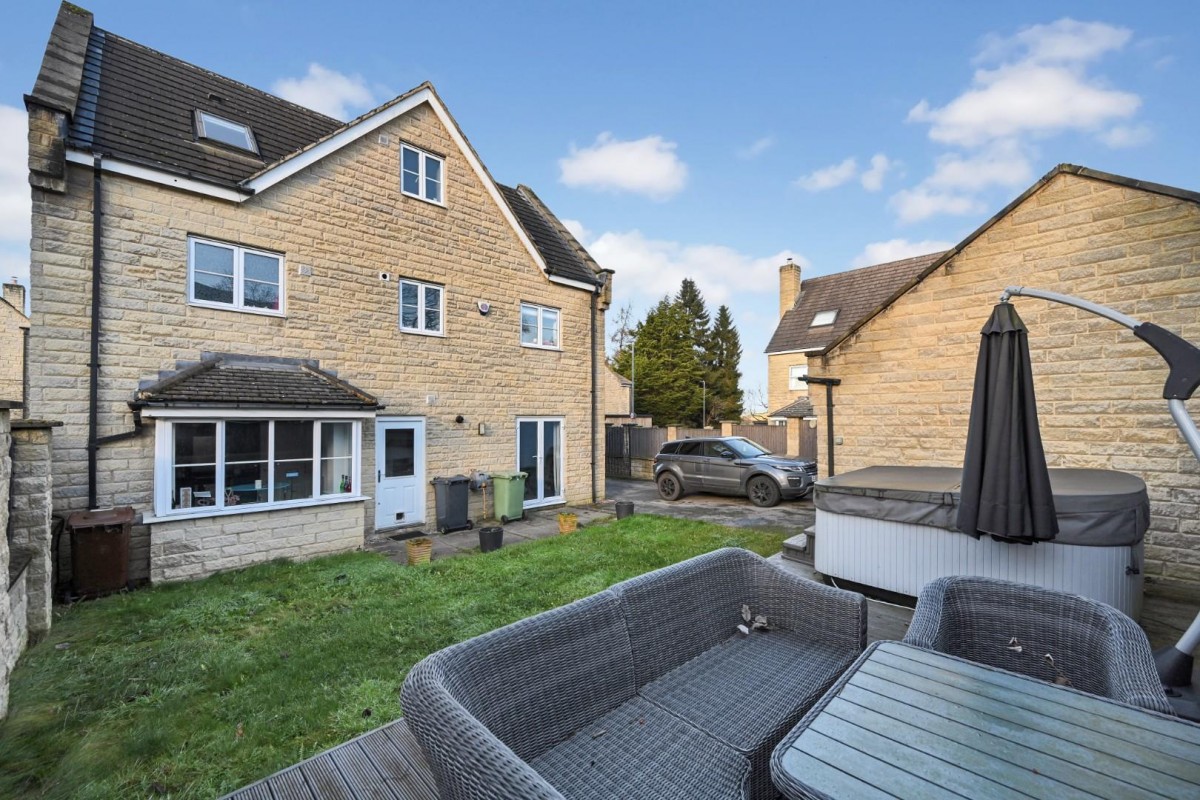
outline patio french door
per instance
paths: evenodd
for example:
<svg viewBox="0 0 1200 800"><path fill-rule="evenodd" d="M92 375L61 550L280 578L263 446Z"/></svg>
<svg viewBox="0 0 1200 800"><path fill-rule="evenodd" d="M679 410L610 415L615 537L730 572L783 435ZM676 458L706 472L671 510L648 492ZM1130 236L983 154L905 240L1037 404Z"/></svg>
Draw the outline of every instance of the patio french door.
<svg viewBox="0 0 1200 800"><path fill-rule="evenodd" d="M557 418L517 418L517 468L526 474L524 498L524 506L528 508L563 502L563 419Z"/></svg>

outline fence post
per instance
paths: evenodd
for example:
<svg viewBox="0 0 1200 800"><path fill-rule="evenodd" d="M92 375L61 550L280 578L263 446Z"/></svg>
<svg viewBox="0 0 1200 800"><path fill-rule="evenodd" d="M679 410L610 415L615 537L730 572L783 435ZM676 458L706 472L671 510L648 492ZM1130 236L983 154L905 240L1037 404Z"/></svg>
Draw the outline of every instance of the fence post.
<svg viewBox="0 0 1200 800"><path fill-rule="evenodd" d="M679 430L678 426L670 425L666 427L666 434L668 441L678 440L679 436Z"/></svg>
<svg viewBox="0 0 1200 800"><path fill-rule="evenodd" d="M730 436L734 435L733 427L738 421L722 420L720 423L721 436Z"/></svg>
<svg viewBox="0 0 1200 800"><path fill-rule="evenodd" d="M806 424L804 419L797 417L790 417L786 419L786 440L787 442L786 451L788 455L797 456L801 454L801 437L803 428Z"/></svg>

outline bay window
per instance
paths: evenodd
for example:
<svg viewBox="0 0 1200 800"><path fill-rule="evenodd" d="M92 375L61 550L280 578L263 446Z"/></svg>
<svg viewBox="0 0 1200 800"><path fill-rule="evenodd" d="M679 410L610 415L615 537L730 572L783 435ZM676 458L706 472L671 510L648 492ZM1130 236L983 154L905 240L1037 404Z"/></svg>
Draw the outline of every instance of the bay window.
<svg viewBox="0 0 1200 800"><path fill-rule="evenodd" d="M361 423L354 419L317 418L273 417L213 419L171 418L159 420L157 428L155 516L193 516L324 503L358 496L361 459Z"/></svg>

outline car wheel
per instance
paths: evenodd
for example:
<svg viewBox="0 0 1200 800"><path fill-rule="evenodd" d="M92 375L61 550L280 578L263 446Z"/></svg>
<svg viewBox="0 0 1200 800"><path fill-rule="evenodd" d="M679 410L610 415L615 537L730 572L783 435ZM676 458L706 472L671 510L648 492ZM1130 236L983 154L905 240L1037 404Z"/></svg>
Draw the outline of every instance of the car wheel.
<svg viewBox="0 0 1200 800"><path fill-rule="evenodd" d="M664 500L671 501L677 500L682 496L683 492L682 486L677 476L670 472L664 472L657 480L657 487L660 495Z"/></svg>
<svg viewBox="0 0 1200 800"><path fill-rule="evenodd" d="M781 501L781 493L776 481L766 476L760 475L752 478L747 485L747 495L751 502L758 507L773 507Z"/></svg>

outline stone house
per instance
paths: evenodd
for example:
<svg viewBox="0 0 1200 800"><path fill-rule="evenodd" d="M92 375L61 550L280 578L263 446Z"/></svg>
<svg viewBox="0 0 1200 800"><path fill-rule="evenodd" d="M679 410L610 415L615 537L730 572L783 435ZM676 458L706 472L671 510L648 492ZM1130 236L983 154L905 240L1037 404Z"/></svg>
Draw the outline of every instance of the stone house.
<svg viewBox="0 0 1200 800"><path fill-rule="evenodd" d="M842 274L863 277L879 272L878 286L860 318L821 341L789 338L789 331L811 329L814 314L836 310L830 302L813 302L807 289L825 278L806 280L797 300L790 283L782 280L784 313L769 355L772 386L782 386L795 357L804 355L809 376L835 380L833 429L827 438L828 409L822 385L811 399L818 419L820 469L827 475L831 443L838 473L881 463L921 466L961 466L981 327L1006 285L1029 286L1079 296L1168 329L1193 342L1200 342L1200 193L1140 181L1065 164L1055 168L948 252ZM1014 302L1028 327L1041 428L1048 460L1051 467L1111 468L1137 474L1148 484L1152 517L1145 550L1147 592L1200 597L1200 470L1169 416L1162 394L1168 367L1155 352L1124 329L1089 313L1020 297ZM838 284L848 277L827 276Z"/></svg>
<svg viewBox="0 0 1200 800"><path fill-rule="evenodd" d="M14 279L0 286L0 400L22 403L24 399L25 375L25 357L30 326L29 320L25 313L25 288ZM14 410L14 414L19 414L19 410Z"/></svg>
<svg viewBox="0 0 1200 800"><path fill-rule="evenodd" d="M90 12L62 4L28 106L33 213L29 411L65 423L55 438L55 512L129 505L136 510L131 574L156 581L192 578L277 557L305 557L359 547L366 532L404 526L429 530L435 523L434 477L523 469L527 507L594 501L601 493L603 331L609 272L602 270L529 188L501 186L493 179L431 85L422 85L346 124L97 28ZM473 493L469 514L482 516L480 494Z"/></svg>

